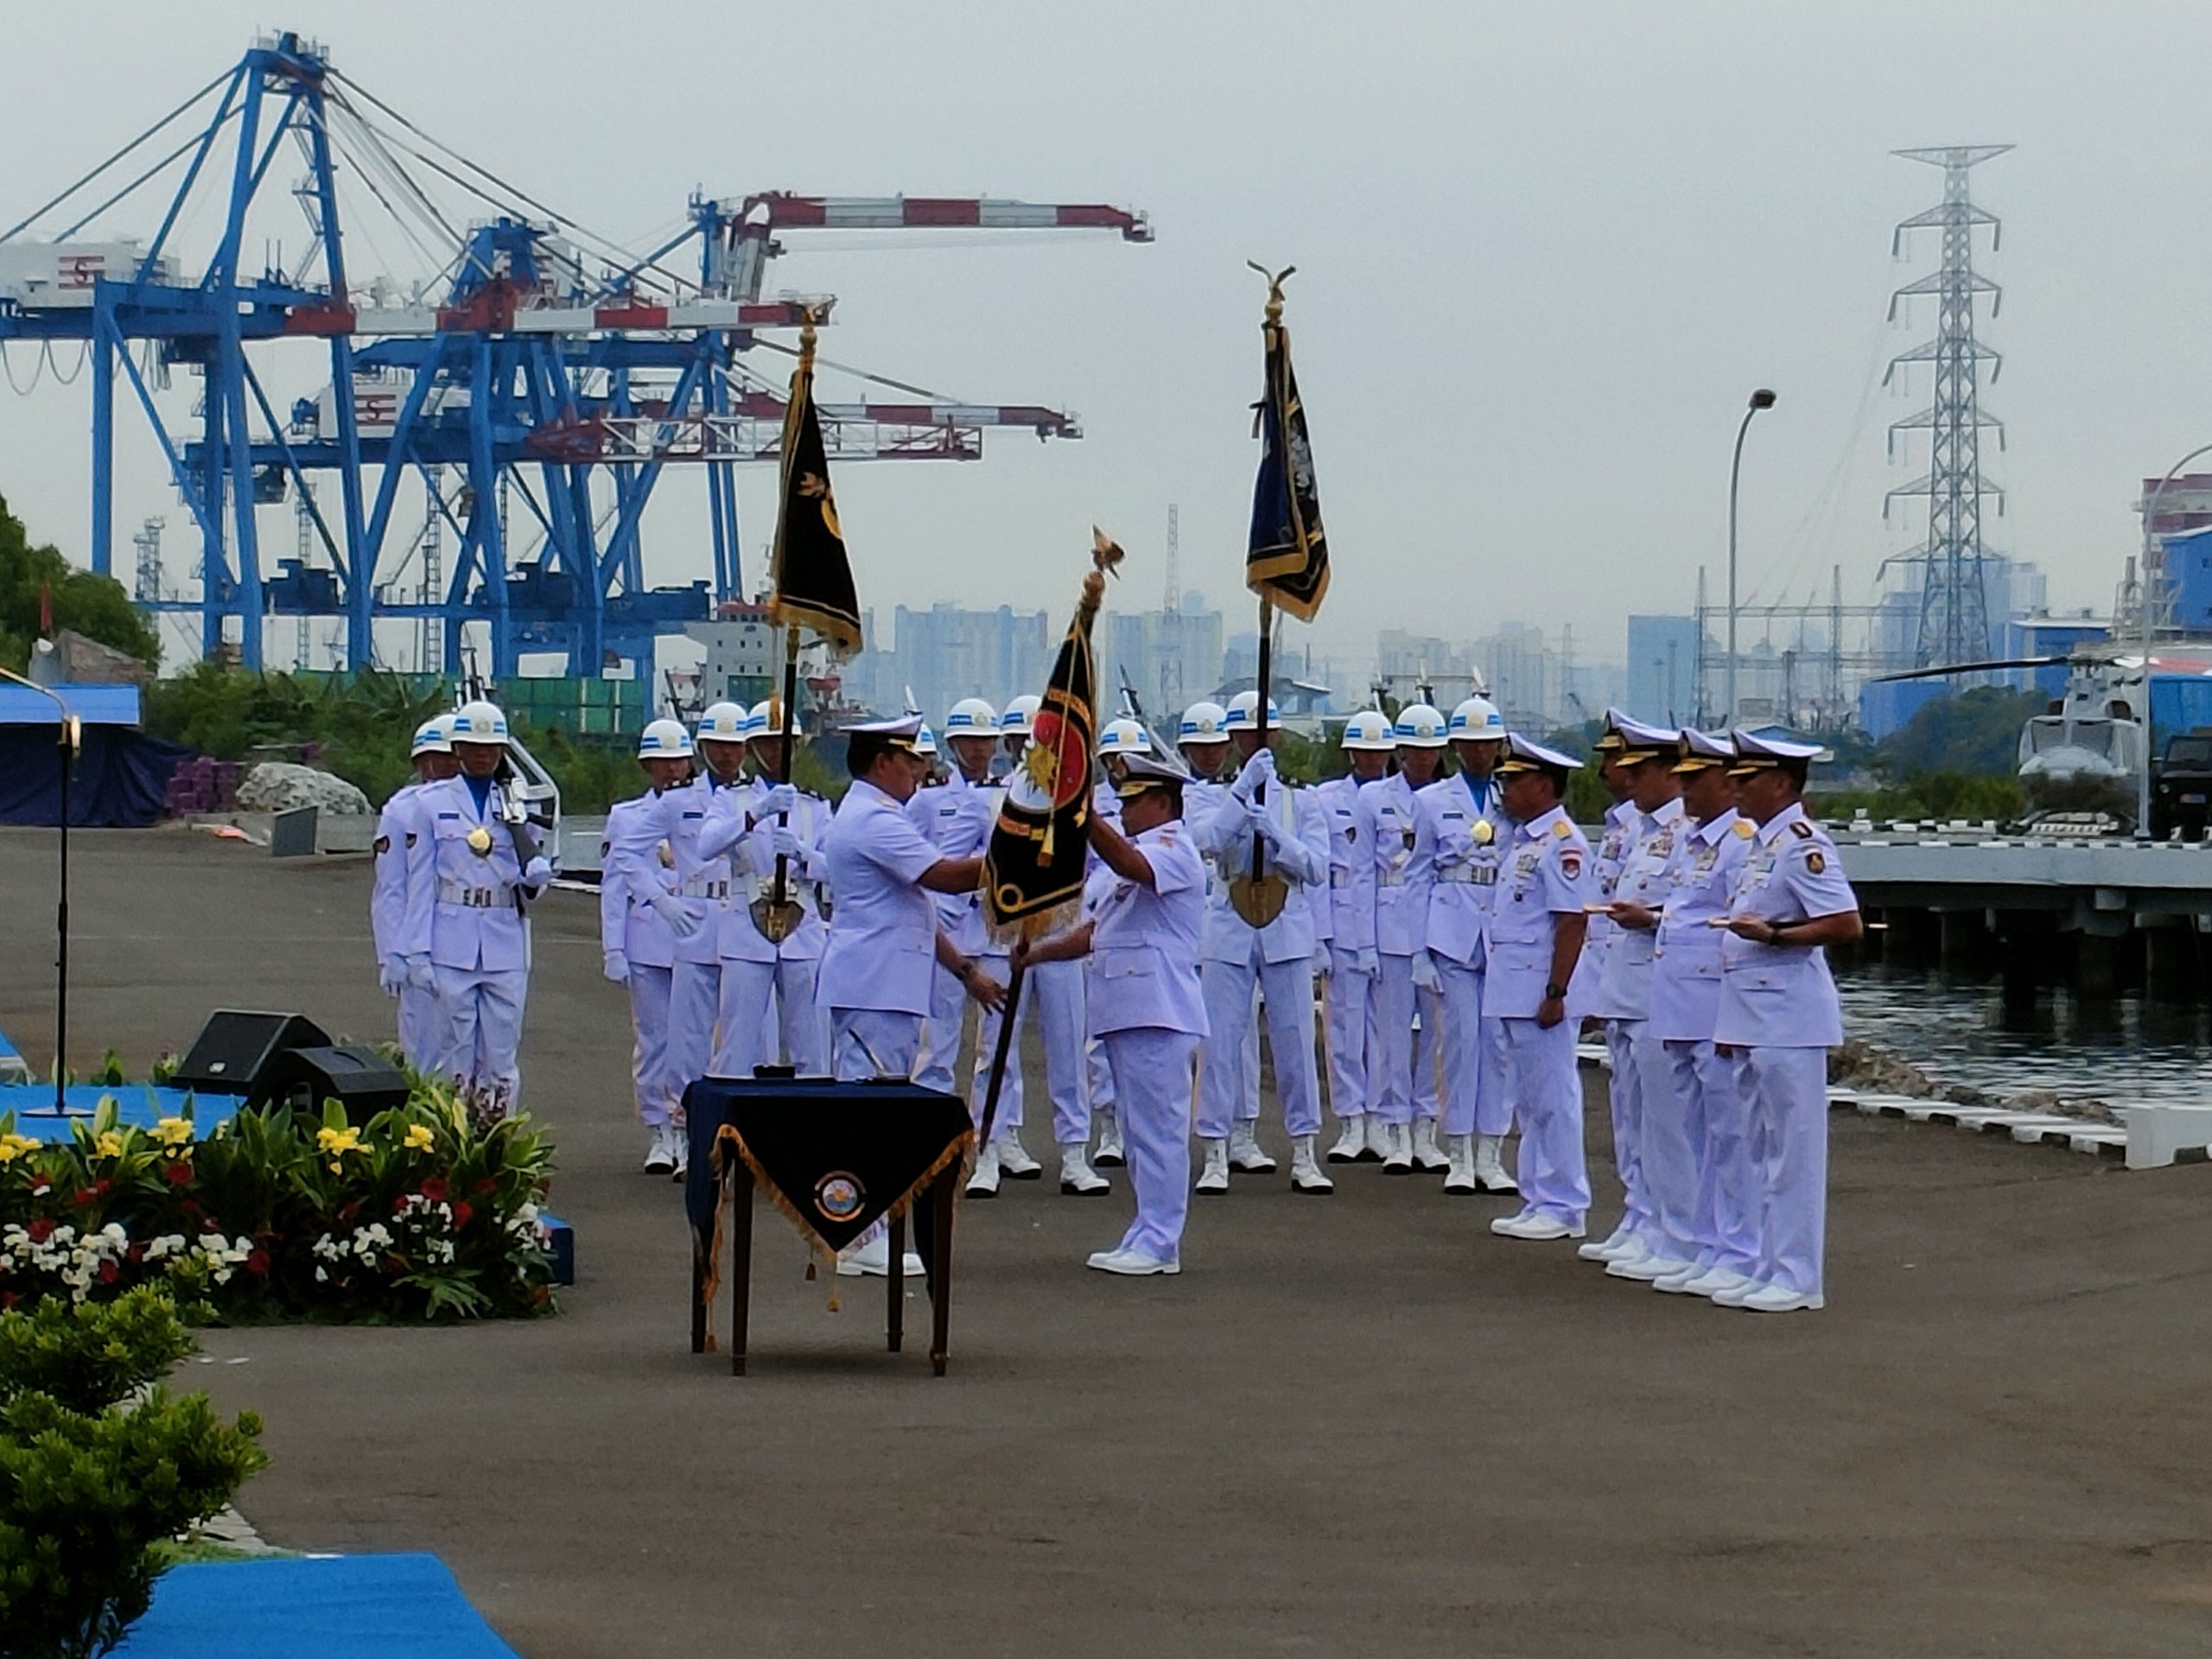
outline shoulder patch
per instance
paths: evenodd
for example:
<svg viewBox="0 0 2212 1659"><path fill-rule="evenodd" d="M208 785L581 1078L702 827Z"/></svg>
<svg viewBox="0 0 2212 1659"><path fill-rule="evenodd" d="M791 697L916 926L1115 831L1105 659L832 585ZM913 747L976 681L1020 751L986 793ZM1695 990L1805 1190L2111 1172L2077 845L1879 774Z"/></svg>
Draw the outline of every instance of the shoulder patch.
<svg viewBox="0 0 2212 1659"><path fill-rule="evenodd" d="M1581 867L1581 856L1579 851L1569 848L1560 854L1560 866L1563 873L1569 880L1579 878Z"/></svg>
<svg viewBox="0 0 2212 1659"><path fill-rule="evenodd" d="M1750 838L1756 833L1755 827L1750 820L1739 817L1732 824L1733 833L1740 838Z"/></svg>
<svg viewBox="0 0 2212 1659"><path fill-rule="evenodd" d="M1806 867L1810 873L1816 874L1821 874L1825 868L1825 858L1821 852L1817 849L1810 849L1806 854Z"/></svg>
<svg viewBox="0 0 2212 1659"><path fill-rule="evenodd" d="M1555 837L1564 839L1573 834L1573 827L1563 817L1555 821L1553 833Z"/></svg>
<svg viewBox="0 0 2212 1659"><path fill-rule="evenodd" d="M1793 821L1789 827L1792 834L1802 839L1809 839L1815 835L1815 830L1809 823L1802 819Z"/></svg>

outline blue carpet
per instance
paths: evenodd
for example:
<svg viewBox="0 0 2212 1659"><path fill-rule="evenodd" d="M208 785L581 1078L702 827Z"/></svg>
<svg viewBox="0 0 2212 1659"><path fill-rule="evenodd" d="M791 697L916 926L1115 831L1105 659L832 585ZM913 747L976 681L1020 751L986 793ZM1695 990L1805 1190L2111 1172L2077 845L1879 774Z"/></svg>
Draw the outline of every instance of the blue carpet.
<svg viewBox="0 0 2212 1659"><path fill-rule="evenodd" d="M181 1114L188 1091L133 1084L122 1085L77 1084L67 1087L64 1099L71 1111L89 1116L105 1096L115 1099L123 1123L149 1128L162 1116ZM43 1141L67 1141L71 1119L53 1116L53 1085L47 1084L0 1085L0 1115L15 1114L16 1133ZM193 1120L200 1135L236 1115L240 1103L236 1096L201 1095L193 1097Z"/></svg>
<svg viewBox="0 0 2212 1659"><path fill-rule="evenodd" d="M149 1612L114 1651L115 1659L519 1659L466 1599L448 1569L433 1554L414 1554L188 1565L175 1568L159 1580Z"/></svg>

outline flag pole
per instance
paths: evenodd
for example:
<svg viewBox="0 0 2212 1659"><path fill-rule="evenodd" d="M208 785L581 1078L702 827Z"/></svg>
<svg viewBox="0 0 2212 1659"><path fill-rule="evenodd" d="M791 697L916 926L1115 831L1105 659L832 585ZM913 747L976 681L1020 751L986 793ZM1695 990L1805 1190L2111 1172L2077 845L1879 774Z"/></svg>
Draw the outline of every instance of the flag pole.
<svg viewBox="0 0 2212 1659"><path fill-rule="evenodd" d="M1259 639L1257 658L1256 719L1262 751L1268 747L1274 607L1270 600L1263 596L1259 605ZM1266 850L1264 836L1254 834L1250 863L1252 876L1255 881L1266 874ZM1264 805L1266 796L1264 781L1254 789L1254 804Z"/></svg>
<svg viewBox="0 0 2212 1659"><path fill-rule="evenodd" d="M786 628L785 660L780 706L777 711L782 742L777 783L788 785L791 779L795 746L791 733L795 715L800 632L796 624ZM787 855L779 852L776 857L773 882L773 903L779 908L790 901ZM789 824L790 814L787 810L778 814L779 827Z"/></svg>
<svg viewBox="0 0 2212 1659"><path fill-rule="evenodd" d="M1018 1027L1020 1001L1026 976L1026 963L1017 957L1012 958L1005 998L1000 1012L1000 1025L993 1054L977 1145L978 1154L990 1145L1011 1047Z"/></svg>

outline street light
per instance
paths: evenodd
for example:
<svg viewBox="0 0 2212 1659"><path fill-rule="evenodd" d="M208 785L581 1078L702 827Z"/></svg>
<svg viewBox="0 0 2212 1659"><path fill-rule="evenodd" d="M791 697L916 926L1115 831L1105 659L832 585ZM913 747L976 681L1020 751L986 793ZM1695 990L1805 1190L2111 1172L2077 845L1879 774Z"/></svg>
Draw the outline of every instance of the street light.
<svg viewBox="0 0 2212 1659"><path fill-rule="evenodd" d="M60 887L57 910L57 982L55 1055L54 1066L55 1116L66 1115L65 1084L67 1027L67 993L69 784L81 735L80 721L57 692L4 668L0 668L0 677L48 696L57 705L60 766Z"/></svg>
<svg viewBox="0 0 2212 1659"><path fill-rule="evenodd" d="M1725 681L1724 731L1733 728L1736 721L1738 601L1738 499L1742 451L1749 426L1758 412L1772 407L1777 400L1775 391L1762 387L1752 392L1735 439L1731 474L1729 513L1729 576L1727 626L1727 658Z"/></svg>

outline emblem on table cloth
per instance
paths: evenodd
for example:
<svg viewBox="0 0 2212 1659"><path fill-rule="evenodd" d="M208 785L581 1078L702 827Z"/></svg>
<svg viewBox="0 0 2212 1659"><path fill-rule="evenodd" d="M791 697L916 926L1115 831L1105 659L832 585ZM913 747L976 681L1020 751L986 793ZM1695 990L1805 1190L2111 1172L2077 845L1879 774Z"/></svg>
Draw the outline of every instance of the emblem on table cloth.
<svg viewBox="0 0 2212 1659"><path fill-rule="evenodd" d="M480 825L471 830L466 839L466 844L474 854L480 858L489 856L493 848L493 838L486 829Z"/></svg>
<svg viewBox="0 0 2212 1659"><path fill-rule="evenodd" d="M849 1223L860 1214L866 1202L865 1188L858 1177L848 1172L836 1171L824 1175L816 1185L814 1197L816 1206L825 1218L834 1223Z"/></svg>

